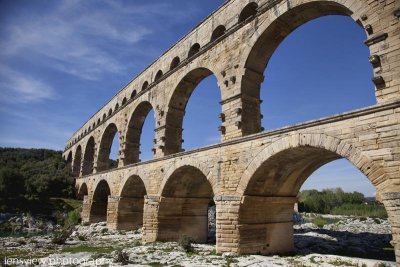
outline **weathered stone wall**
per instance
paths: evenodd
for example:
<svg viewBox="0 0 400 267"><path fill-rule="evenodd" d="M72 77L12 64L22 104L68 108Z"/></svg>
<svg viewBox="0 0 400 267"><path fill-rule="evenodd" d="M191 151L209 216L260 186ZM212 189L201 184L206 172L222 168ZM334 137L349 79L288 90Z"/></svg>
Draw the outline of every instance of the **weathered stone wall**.
<svg viewBox="0 0 400 267"><path fill-rule="evenodd" d="M286 253L293 249L291 213L298 190L311 173L324 164L339 158L345 158L366 175L375 187L388 212L393 231L393 244L400 264L399 202L400 180L400 25L397 11L400 6L400 0L329 0L266 0L252 1L232 0L226 2L134 79L78 130L67 143L64 156L71 164L76 180L77 191L84 200L82 216L87 223L106 219L110 228L131 229L143 223L144 241L177 239L182 234L191 235L199 241L206 241L207 205L213 196L216 205L217 251L239 253ZM299 26L318 17L333 14L347 15L364 28L367 36L365 43L370 49L377 105L360 110L297 125L270 132L262 132L260 108L260 85L264 79L263 72L272 54L283 39ZM221 93L221 144L186 152L182 151L182 125L186 104L198 83L210 74L216 76ZM154 159L140 164L139 159L141 129L146 116L152 108L155 115ZM116 132L119 137L119 160L117 169L107 170L110 144Z"/></svg>

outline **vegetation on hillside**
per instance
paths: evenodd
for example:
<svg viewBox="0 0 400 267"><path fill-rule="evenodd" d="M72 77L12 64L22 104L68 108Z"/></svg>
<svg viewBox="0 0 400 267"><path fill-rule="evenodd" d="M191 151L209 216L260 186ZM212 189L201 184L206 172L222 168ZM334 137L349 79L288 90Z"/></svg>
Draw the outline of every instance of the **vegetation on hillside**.
<svg viewBox="0 0 400 267"><path fill-rule="evenodd" d="M45 149L0 148L0 212L20 212L43 213L50 213L52 208L50 198L69 198L74 197L74 180L66 163L62 158L61 152Z"/></svg>
<svg viewBox="0 0 400 267"><path fill-rule="evenodd" d="M371 217L379 217L384 218L388 216L383 205L376 203L367 203L363 194L358 192L345 192L340 188L336 188L334 189L325 189L321 191L315 190L305 190L299 193L299 212L309 212L325 214L348 215Z"/></svg>

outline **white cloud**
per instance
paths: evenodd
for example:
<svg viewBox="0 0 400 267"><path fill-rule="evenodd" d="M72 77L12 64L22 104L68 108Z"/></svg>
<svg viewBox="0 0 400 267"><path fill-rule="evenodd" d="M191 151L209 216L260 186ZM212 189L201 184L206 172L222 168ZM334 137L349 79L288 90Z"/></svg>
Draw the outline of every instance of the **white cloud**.
<svg viewBox="0 0 400 267"><path fill-rule="evenodd" d="M16 102L20 103L37 102L48 99L53 99L55 96L54 89L44 82L38 79L22 73L12 70L7 67L0 65L0 78L1 76L0 85L1 96L0 101L3 102Z"/></svg>
<svg viewBox="0 0 400 267"><path fill-rule="evenodd" d="M7 25L5 29L6 34L0 45L2 55L6 57L17 57L22 54L35 54L43 58L51 60L50 66L60 71L88 80L97 80L107 73L120 73L124 71L124 64L111 54L113 45L132 45L139 41L151 31L140 25L129 25L129 18L127 14L120 15L121 8L116 8L112 5L100 5L84 6L84 2L64 1L46 16L31 15L25 19L21 19ZM126 26L120 23L126 21Z"/></svg>

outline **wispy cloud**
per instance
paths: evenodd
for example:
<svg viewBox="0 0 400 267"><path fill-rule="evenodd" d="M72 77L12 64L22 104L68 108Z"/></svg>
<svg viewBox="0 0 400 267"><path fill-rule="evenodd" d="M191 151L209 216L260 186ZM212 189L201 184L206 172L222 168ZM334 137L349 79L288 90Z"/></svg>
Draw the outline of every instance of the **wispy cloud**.
<svg viewBox="0 0 400 267"><path fill-rule="evenodd" d="M135 25L129 24L129 17L130 13L115 4L111 5L104 3L100 5L85 5L85 2L65 1L60 3L50 15L40 16L32 14L24 19L20 19L6 27L4 37L0 46L2 56L15 57L23 53L35 54L51 61L51 66L63 72L88 80L98 80L105 73L121 73L124 69L123 64L110 53L110 46L119 43L126 45L133 45L152 31L142 25ZM120 23L126 20L126 26ZM114 14L121 14L117 18Z"/></svg>
<svg viewBox="0 0 400 267"><path fill-rule="evenodd" d="M55 93L52 87L40 80L23 73L15 71L5 66L0 65L0 91L2 95L0 98L0 102L15 102L20 103L39 102L47 99L51 99L55 97Z"/></svg>

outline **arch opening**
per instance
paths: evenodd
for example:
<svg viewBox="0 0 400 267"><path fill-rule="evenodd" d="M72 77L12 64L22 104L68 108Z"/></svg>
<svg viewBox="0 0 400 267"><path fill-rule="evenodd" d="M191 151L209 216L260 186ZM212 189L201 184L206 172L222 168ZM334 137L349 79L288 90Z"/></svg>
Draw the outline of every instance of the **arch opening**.
<svg viewBox="0 0 400 267"><path fill-rule="evenodd" d="M200 50L200 44L196 43L192 45L188 53L188 58L189 58L193 56L199 52Z"/></svg>
<svg viewBox="0 0 400 267"><path fill-rule="evenodd" d="M127 99L128 98L124 97L122 103L122 105L126 105L127 103Z"/></svg>
<svg viewBox="0 0 400 267"><path fill-rule="evenodd" d="M131 99L135 98L137 94L136 90L133 90L131 94Z"/></svg>
<svg viewBox="0 0 400 267"><path fill-rule="evenodd" d="M111 192L110 188L108 184L105 180L101 180L98 184L94 192L90 210L90 222L93 223L102 222L107 220L107 214L108 198L111 194Z"/></svg>
<svg viewBox="0 0 400 267"><path fill-rule="evenodd" d="M242 202L239 209L239 224L241 227L238 235L247 237L239 240L242 253L247 254L259 253L264 255L271 254L280 254L291 253L295 251L294 244L294 231L293 226L294 204L298 201L297 198L300 189L306 180L317 170L329 163L344 158L335 152L320 147L306 146L299 146L286 149L266 158L255 170L252 174L245 188ZM341 248L345 250L348 248Z"/></svg>
<svg viewBox="0 0 400 267"><path fill-rule="evenodd" d="M257 10L258 6L257 3L253 2L248 4L247 4L242 10L239 16L239 23L245 22L247 19L252 17L256 15L257 14Z"/></svg>
<svg viewBox="0 0 400 267"><path fill-rule="evenodd" d="M310 3L301 4L292 8L284 13L274 21L264 30L251 49L245 64L246 74L260 76L251 83L244 79L242 86L245 93L257 99L264 99L263 105L259 107L259 116L254 116L256 128L261 130L261 121L265 129L273 129L339 113L375 104L374 87L371 81L372 67L368 61L369 52L363 41L367 38L364 30L349 16L353 13L346 7L340 4L329 1L314 1Z"/></svg>
<svg viewBox="0 0 400 267"><path fill-rule="evenodd" d="M172 70L176 68L180 63L180 58L178 57L174 57L172 61L171 62L170 66L170 70Z"/></svg>
<svg viewBox="0 0 400 267"><path fill-rule="evenodd" d="M71 150L68 154L66 161L68 171L72 173L72 152ZM69 144L69 148L71 145L72 144Z"/></svg>
<svg viewBox="0 0 400 267"><path fill-rule="evenodd" d="M143 91L147 89L149 85L148 81L145 81L142 86L142 89L141 90Z"/></svg>
<svg viewBox="0 0 400 267"><path fill-rule="evenodd" d="M163 241L177 241L181 236L185 235L192 238L195 242L200 243L213 242L215 238L215 228L212 229L209 218L209 209L214 205L213 198L213 191L211 185L204 174L197 168L190 166L183 166L173 172L164 186L161 196L162 196L159 209L158 218L159 223L158 228L158 240Z"/></svg>
<svg viewBox="0 0 400 267"><path fill-rule="evenodd" d="M153 132L150 137L154 137L154 131L155 123L150 127L144 127L145 122L147 122L149 117L152 116L154 117L153 106L148 102L146 101L139 104L133 113L129 121L127 130L126 132L124 157L124 165L126 165L139 162L141 157L140 158L141 150L141 143L143 140L143 130L149 131L147 128L151 128ZM146 158L148 158L148 154L146 154Z"/></svg>
<svg viewBox="0 0 400 267"><path fill-rule="evenodd" d="M90 137L86 145L83 161L82 171L82 175L86 175L91 174L93 173L94 165L94 161L95 145L94 136Z"/></svg>
<svg viewBox="0 0 400 267"><path fill-rule="evenodd" d="M81 169L82 153L82 149L80 145L79 145L76 150L75 155L73 162L73 166L72 171L73 176L78 177L80 174Z"/></svg>
<svg viewBox="0 0 400 267"><path fill-rule="evenodd" d="M212 42L216 40L222 36L223 36L226 30L225 26L221 25L220 25L218 26L214 29L214 30L212 34L211 39L210 41Z"/></svg>
<svg viewBox="0 0 400 267"><path fill-rule="evenodd" d="M219 102L221 98L220 90L218 87L218 82L215 76L209 69L203 68L198 68L188 73L179 83L175 89L172 96L169 101L166 117L166 127L165 134L166 140L164 150L165 155L176 153L182 151L182 146L184 142L186 148L193 148L217 142L219 139L218 126L222 123L218 120L218 116L221 111L221 106ZM192 104L188 105L190 99L194 98ZM183 129L184 122L186 129L184 133ZM215 99L215 101L210 101L210 99Z"/></svg>
<svg viewBox="0 0 400 267"><path fill-rule="evenodd" d="M163 73L160 69L156 74L154 80L154 81L158 81L163 75Z"/></svg>
<svg viewBox="0 0 400 267"><path fill-rule="evenodd" d="M123 187L120 195L120 199L118 204L118 208L117 229L124 230L132 230L140 228L143 224L143 220L144 198L146 194L146 189L144 184L142 180L139 176L133 175L127 179Z"/></svg>
<svg viewBox="0 0 400 267"><path fill-rule="evenodd" d="M88 195L88 189L86 183L83 183L79 188L78 192L77 193L77 199L80 200L84 200L84 197Z"/></svg>
<svg viewBox="0 0 400 267"><path fill-rule="evenodd" d="M114 147L117 151L119 150L119 146L118 142L119 138L118 130L115 124L111 122L107 127L103 134L100 144L97 162L97 170L98 172L107 170L112 168L116 168L118 165L118 158L115 160L110 158L111 152Z"/></svg>

